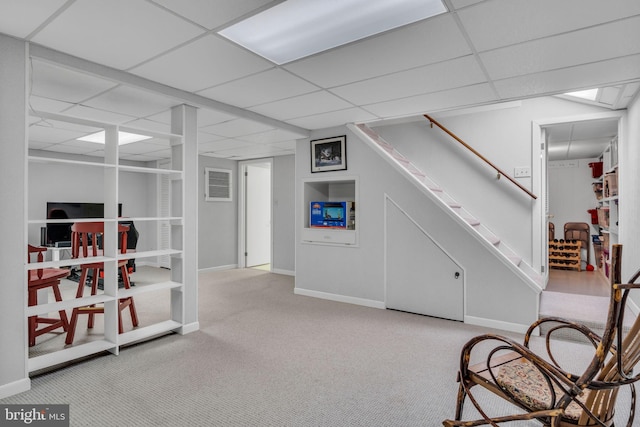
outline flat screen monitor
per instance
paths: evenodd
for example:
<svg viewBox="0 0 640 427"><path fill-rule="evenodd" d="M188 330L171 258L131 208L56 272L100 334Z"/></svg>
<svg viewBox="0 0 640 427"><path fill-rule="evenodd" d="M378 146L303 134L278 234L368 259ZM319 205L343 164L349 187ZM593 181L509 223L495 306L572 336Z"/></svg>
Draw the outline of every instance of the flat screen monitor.
<svg viewBox="0 0 640 427"><path fill-rule="evenodd" d="M52 202L47 202L47 219L70 219L93 218L104 218L104 203L92 203ZM48 223L46 229L46 244L53 246L61 244L70 243L71 239L71 227L73 221L66 223ZM118 204L118 217L122 216L122 203Z"/></svg>

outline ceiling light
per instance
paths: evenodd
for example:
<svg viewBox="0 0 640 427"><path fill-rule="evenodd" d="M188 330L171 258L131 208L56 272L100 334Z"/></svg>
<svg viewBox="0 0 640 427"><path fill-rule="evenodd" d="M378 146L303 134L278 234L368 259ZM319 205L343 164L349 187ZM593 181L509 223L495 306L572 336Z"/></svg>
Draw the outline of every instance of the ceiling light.
<svg viewBox="0 0 640 427"><path fill-rule="evenodd" d="M597 97L598 92L598 88L594 89L591 89L573 92L567 93L564 94L566 95L576 97L589 100L591 101L595 101Z"/></svg>
<svg viewBox="0 0 640 427"><path fill-rule="evenodd" d="M119 132L118 135L119 145L123 145L144 140L150 139L150 136L136 134L125 132ZM83 137L77 138L77 140L105 144L105 131L101 131L96 133L88 135Z"/></svg>
<svg viewBox="0 0 640 427"><path fill-rule="evenodd" d="M409 24L448 11L441 0L287 0L258 14L237 23L219 32L223 36L277 64L282 64L395 28Z"/></svg>

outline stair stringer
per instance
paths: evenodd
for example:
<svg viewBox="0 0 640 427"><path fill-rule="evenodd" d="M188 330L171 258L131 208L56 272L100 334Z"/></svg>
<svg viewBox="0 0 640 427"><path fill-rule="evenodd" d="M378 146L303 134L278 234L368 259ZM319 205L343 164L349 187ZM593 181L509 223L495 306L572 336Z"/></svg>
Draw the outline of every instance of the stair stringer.
<svg viewBox="0 0 640 427"><path fill-rule="evenodd" d="M452 197L444 191L442 187L418 168L375 132L364 124L348 124L347 127L362 140L380 154L383 158L412 183L424 194L436 203L445 212L465 229L528 285L535 292L540 293L544 288L543 277L527 263L510 247L505 243L501 241L499 237L483 224Z"/></svg>

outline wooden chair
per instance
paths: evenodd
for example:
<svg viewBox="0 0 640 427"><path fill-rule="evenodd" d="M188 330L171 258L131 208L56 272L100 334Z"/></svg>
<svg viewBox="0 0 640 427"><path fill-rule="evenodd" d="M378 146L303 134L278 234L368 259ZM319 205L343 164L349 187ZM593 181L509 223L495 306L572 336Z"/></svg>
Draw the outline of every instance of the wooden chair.
<svg viewBox="0 0 640 427"><path fill-rule="evenodd" d="M454 420L443 420L444 427L489 425L496 426L502 423L519 420L537 420L545 426L562 427L591 426L612 427L619 389L629 386L632 399L626 427L634 427L635 401L635 382L640 379L640 374L633 375L633 371L640 358L640 315L626 334L622 329L627 298L631 290L640 288L635 282L640 276L640 269L631 279L629 284L621 284L621 245L612 245L611 294L608 314L604 334L600 336L582 324L555 317L541 319L532 324L525 335L523 345L506 337L489 334L474 338L463 347L458 378L460 383ZM559 355L551 351L551 337L556 331L577 330L594 346L593 357L583 373L572 373L567 371L557 362ZM471 390L477 384L522 409L517 414L491 418L483 409ZM546 348L548 359L544 359L528 349L531 335L539 326L546 323L552 326L546 337ZM462 421L463 407L467 396L483 418L473 421ZM472 353L486 356L480 364L469 366Z"/></svg>
<svg viewBox="0 0 640 427"><path fill-rule="evenodd" d="M70 273L69 269L59 268L39 268L28 271L28 306L34 306L38 304L38 291L42 289L51 288L56 301L62 301L61 293L59 288L60 280L67 277ZM28 319L28 334L29 346L34 346L36 342L36 337L55 330L61 327L65 333L69 325L65 310L59 310L59 318L50 318L39 316L30 316ZM44 254L48 248L28 245L28 262L30 263L33 255L37 254L37 262L40 263L44 261ZM47 324L48 326L38 329L40 324Z"/></svg>
<svg viewBox="0 0 640 427"><path fill-rule="evenodd" d="M73 224L71 228L72 250L72 258L77 259L81 264L81 273L75 298L83 298L85 285L90 272L92 274L91 289L91 295L96 295L101 272L104 268L104 262L91 262L85 263L82 258L102 256L100 245L101 238L104 234L104 222L82 222ZM73 308L65 343L72 345L75 333L79 314L88 314L88 328L93 328L95 315L104 313L104 307L93 304L86 306ZM122 312L128 306L133 326L138 326L138 318L133 297L119 298L118 305L118 323L119 333L123 333ZM127 247L127 235L128 227L119 223L118 228L120 253L126 253ZM130 282L126 259L118 262L118 267L125 289L130 289Z"/></svg>

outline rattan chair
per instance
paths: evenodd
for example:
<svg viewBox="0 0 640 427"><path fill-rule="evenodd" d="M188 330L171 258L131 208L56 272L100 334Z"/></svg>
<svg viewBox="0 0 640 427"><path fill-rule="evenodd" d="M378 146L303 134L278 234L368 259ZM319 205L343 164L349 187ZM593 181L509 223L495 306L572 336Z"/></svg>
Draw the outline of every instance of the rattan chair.
<svg viewBox="0 0 640 427"><path fill-rule="evenodd" d="M621 245L612 245L611 290L609 309L604 333L600 336L584 325L555 317L541 319L530 325L522 345L506 337L490 334L479 336L471 340L463 347L458 378L460 383L454 420L444 420L443 425L448 427L490 425L495 426L515 420L538 420L542 425L551 427L602 426L608 427L613 426L618 391L623 387L630 387L631 405L626 426L634 427L635 401L635 382L640 379L640 374L633 375L634 368L640 359L640 316L636 319L628 332L622 331L626 302L631 290L640 288L635 282L640 276L640 270L633 276L628 284L621 284ZM562 359L551 348L553 334L568 329L579 332L594 346L593 357L583 372L569 373L557 361ZM519 407L514 415L491 416L483 410L480 399L470 392L476 384ZM532 335L543 323L552 326L546 336L547 357L543 358L533 352L528 346ZM480 414L480 420L462 421L464 404L468 397ZM483 363L468 366L473 354L475 360L481 355Z"/></svg>

